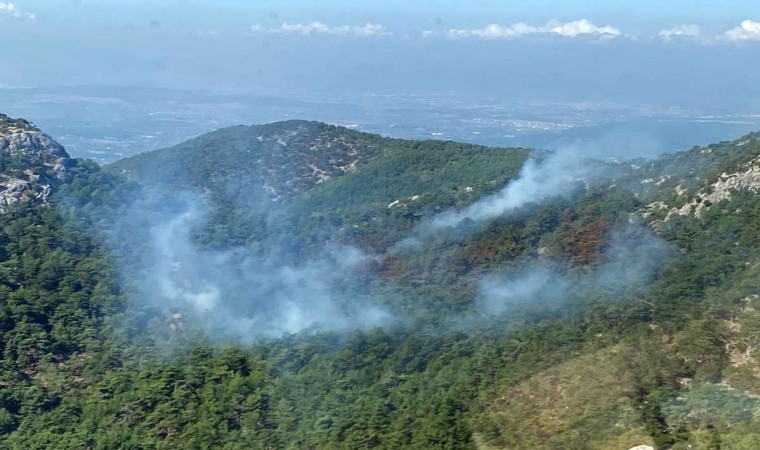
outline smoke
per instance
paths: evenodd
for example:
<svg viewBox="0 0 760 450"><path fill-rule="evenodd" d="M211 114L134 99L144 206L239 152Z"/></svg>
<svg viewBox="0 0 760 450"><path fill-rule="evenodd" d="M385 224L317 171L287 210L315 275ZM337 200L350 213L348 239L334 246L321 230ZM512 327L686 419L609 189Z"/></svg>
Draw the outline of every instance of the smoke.
<svg viewBox="0 0 760 450"><path fill-rule="evenodd" d="M587 160L582 157L583 153L574 148L548 154L542 160L534 155L523 166L518 177L510 182L498 192L479 200L463 209L445 211L418 225L410 236L401 240L389 248L389 254L420 251L424 247L423 239L448 229L467 228L462 231L466 234L471 230L465 226L492 220L520 210L528 206L556 197L568 198L579 191L591 177L599 178L601 162Z"/></svg>
<svg viewBox="0 0 760 450"><path fill-rule="evenodd" d="M613 165L585 157L600 154L600 149L589 145L583 148L571 147L552 153L541 153L526 162L518 177L500 191L461 210L442 213L417 227L411 235L391 247L386 255L369 255L356 248L335 243L327 230L311 230L326 240L321 249L297 250L301 210L292 211L286 200L275 201L253 181L239 179L203 192L173 192L163 183L143 187L130 206L111 219L106 232L120 263L124 278L132 281L137 306L161 309L174 331L188 323L201 324L211 337L229 340L250 341L260 337L278 337L289 334L362 329L399 324L401 315L395 310L393 300L377 293L378 281L368 267L401 250L414 253L425 251L426 243L421 238L446 229L456 229L458 234L469 234L471 229L460 224L486 222L558 196L569 198L592 182L614 177ZM629 230L611 235L602 259L595 267L576 274L532 261L517 271L491 275L479 281L473 314L476 322L493 315L505 314L512 306L557 304L587 295L625 296L646 285L670 258L667 246L652 235ZM228 203L223 207L243 214L232 217L243 225L244 242L214 246L198 237L204 233L209 236L226 235L233 226L216 216L220 197ZM259 222L252 230L244 227Z"/></svg>
<svg viewBox="0 0 760 450"><path fill-rule="evenodd" d="M142 211L144 221L151 224L140 245L149 249L135 266L125 265L126 277L139 281L135 293L140 306L161 308L173 330L179 328L187 321L201 324L210 337L220 340L251 341L261 337L276 338L290 334L330 331L341 332L396 325L400 320L387 299L380 297L368 287L372 282L370 271L363 270L381 257L367 254L354 247L329 242L315 257L295 261L280 250L282 236L276 236L255 248L239 247L227 250L211 249L197 243L193 237L198 226L208 220L207 205L186 194L180 205L155 210L141 203L124 216L134 219L136 209ZM632 227L626 231L609 234L602 257L593 268L572 272L546 264L531 262L516 270L490 275L477 282L478 289L469 318L451 320L477 327L494 317L508 314L515 307L526 307L533 310L546 306L572 307L573 301L596 294L618 299L643 292L673 255L670 249L663 241L644 230Z"/></svg>
<svg viewBox="0 0 760 450"><path fill-rule="evenodd" d="M535 305L550 303L557 303L563 296L571 282L558 272L547 267L534 265L514 273L507 273L489 277L480 282L478 298L476 302L478 314L482 316L490 316L503 314L510 306L530 304Z"/></svg>
<svg viewBox="0 0 760 450"><path fill-rule="evenodd" d="M609 299L617 300L643 293L660 272L673 258L674 252L665 242L641 228L632 228L620 232L612 233L598 264L578 272L568 272L546 265L534 263L516 270L489 276L480 282L476 308L479 315L487 317L503 314L513 307L527 305L535 306L556 305L572 299L583 299L592 296L603 296Z"/></svg>
<svg viewBox="0 0 760 450"><path fill-rule="evenodd" d="M528 206L556 197L569 198L591 183L612 179L621 173L621 168L610 162L637 157L649 158L661 153L657 149L661 148L654 136L644 136L640 133L628 132L624 130L614 129L596 139L576 139L572 141L557 142L551 146L553 151L540 157L533 156L524 164L518 177L509 183L498 192L482 199L461 210L447 211L436 216L418 227L418 234L428 235L447 228L455 228L467 221L480 222L494 219L517 211ZM414 246L413 240L405 242L406 246Z"/></svg>
<svg viewBox="0 0 760 450"><path fill-rule="evenodd" d="M381 300L369 294L362 268L373 259L355 247L327 243L318 256L295 262L281 244L287 236L272 236L256 245L220 250L198 243L197 232L209 219L209 206L200 195L174 194L175 201L170 204L163 201L163 195L151 193L136 202L116 220L116 225L111 227L110 242L123 256L135 252L137 257L119 260L125 279L136 281L135 300L140 307L159 308L167 317L173 330L180 328L188 321L201 325L211 337L226 340L250 341L261 337L278 337L289 334L329 331L345 331L389 325L394 319ZM268 208L275 210L274 201Z"/></svg>
<svg viewBox="0 0 760 450"><path fill-rule="evenodd" d="M502 190L475 203L460 211L448 211L437 216L429 223L428 228L432 230L455 227L467 219L478 222L493 219L520 208L530 203L537 203L551 197L570 194L573 190L573 185L591 173L584 166L581 159L565 153L557 153L540 163L534 159L528 160L522 169L519 177L505 186Z"/></svg>
<svg viewBox="0 0 760 450"><path fill-rule="evenodd" d="M573 144L568 144L555 151L532 156L523 166L518 177L510 182L501 190L474 203L463 209L444 212L417 227L416 235L426 236L448 228L455 228L466 222L479 223L517 212L531 205L535 205L552 198L570 198L592 183L613 178L619 171L615 165L603 162L600 158L611 160L619 153L614 147L603 142L595 144L577 142Z"/></svg>

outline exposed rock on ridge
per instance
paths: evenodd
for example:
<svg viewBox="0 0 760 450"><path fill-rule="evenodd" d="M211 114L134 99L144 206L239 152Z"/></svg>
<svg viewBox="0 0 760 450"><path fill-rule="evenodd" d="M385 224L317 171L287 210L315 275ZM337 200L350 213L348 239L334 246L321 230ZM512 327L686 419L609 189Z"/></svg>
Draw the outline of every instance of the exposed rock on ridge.
<svg viewBox="0 0 760 450"><path fill-rule="evenodd" d="M6 212L9 206L21 201L33 201L46 202L53 188L68 178L68 169L74 162L61 145L32 125L21 119L12 119L0 113L0 212Z"/></svg>
<svg viewBox="0 0 760 450"><path fill-rule="evenodd" d="M700 219L705 212L724 201L730 201L734 193L747 192L755 195L760 193L760 135L755 132L740 140L723 144L715 144L705 148L696 148L688 152L684 152L683 156L691 156L691 160L682 165L702 166L709 174L706 178L695 177L693 168L687 173L691 176L674 176L670 174L660 174L658 183L649 178L642 180L642 184L662 186L660 196L656 197L641 210L642 216L650 222L667 222L677 216L692 216ZM720 158L705 162L695 161L695 158L708 158L717 151L722 152ZM709 173L709 169L703 167L707 164L715 167L727 160L732 161L720 169ZM671 167L671 171L679 169Z"/></svg>
<svg viewBox="0 0 760 450"><path fill-rule="evenodd" d="M696 217L700 217L704 209L723 200L731 200L731 191L737 191L744 190L756 193L760 191L760 156L745 165L740 171L733 173L725 173L721 174L719 179L708 187L700 192L697 197L678 210L677 214L686 215L693 213Z"/></svg>

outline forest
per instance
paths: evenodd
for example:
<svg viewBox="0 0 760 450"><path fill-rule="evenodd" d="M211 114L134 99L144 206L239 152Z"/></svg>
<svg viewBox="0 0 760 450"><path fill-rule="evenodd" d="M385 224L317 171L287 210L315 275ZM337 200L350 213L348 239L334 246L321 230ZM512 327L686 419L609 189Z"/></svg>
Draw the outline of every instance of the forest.
<svg viewBox="0 0 760 450"><path fill-rule="evenodd" d="M434 219L496 198L526 179L531 163L545 172L555 158L551 152L519 148L493 148L452 142L391 139L315 122L289 121L269 125L225 128L166 149L103 165L73 159L66 179L45 202L18 202L0 218L0 447L12 449L315 449L320 448L465 449L608 449L649 445L658 449L758 448L760 444L760 361L755 355L760 327L760 142L756 134L643 161L582 161L583 172L557 189L481 220L474 213L450 227L434 228ZM541 171L540 186L552 182Z"/></svg>

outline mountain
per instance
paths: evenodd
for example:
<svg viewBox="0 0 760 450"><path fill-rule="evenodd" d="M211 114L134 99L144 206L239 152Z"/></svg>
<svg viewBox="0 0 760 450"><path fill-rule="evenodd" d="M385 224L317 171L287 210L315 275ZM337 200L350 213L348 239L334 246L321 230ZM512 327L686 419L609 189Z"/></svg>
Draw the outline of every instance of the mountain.
<svg viewBox="0 0 760 450"><path fill-rule="evenodd" d="M11 205L17 202L30 200L46 202L52 189L67 178L67 170L73 162L62 146L28 122L22 119L12 119L5 115L0 114L0 170L2 174L0 181L0 211L5 211Z"/></svg>
<svg viewBox="0 0 760 450"><path fill-rule="evenodd" d="M14 136L12 155L30 155L1 170L7 178L31 170L48 176L50 193L36 202L14 202L4 209L0 241L0 444L5 448L517 448L756 448L760 440L760 360L756 359L760 321L760 138L758 134L650 159L599 161L575 155L516 148L493 148L450 142L391 139L315 122L296 121L222 129L175 146L103 166L64 157L63 150L26 122L5 118L4 137Z"/></svg>
<svg viewBox="0 0 760 450"><path fill-rule="evenodd" d="M159 180L181 184L197 184L201 182L208 186L214 186L220 179L245 178L263 188L274 200L283 195L291 195L311 189L318 184L352 170L359 164L363 164L377 154L379 137L366 134L340 131L335 127L320 123L296 120L261 126L240 126L222 129L199 137L162 151L146 153L117 162L114 167L144 180Z"/></svg>
<svg viewBox="0 0 760 450"><path fill-rule="evenodd" d="M164 186L173 191L192 190L213 198L213 203L226 209L251 210L272 209L272 202L279 202L278 211L294 210L297 217L288 217L300 230L291 230L293 235L310 239L308 245L324 242L325 234L360 234L363 239L401 229L410 216L422 216L425 212L465 204L486 193L493 192L517 174L529 152L525 149L504 149L442 141L412 141L388 138L316 122L288 121L268 125L231 127L207 134L170 148L146 153L105 166L109 172L123 174L140 183L155 186ZM234 222L229 214L220 213L217 222ZM310 236L310 231L325 230L319 237ZM248 240L240 237L237 243Z"/></svg>

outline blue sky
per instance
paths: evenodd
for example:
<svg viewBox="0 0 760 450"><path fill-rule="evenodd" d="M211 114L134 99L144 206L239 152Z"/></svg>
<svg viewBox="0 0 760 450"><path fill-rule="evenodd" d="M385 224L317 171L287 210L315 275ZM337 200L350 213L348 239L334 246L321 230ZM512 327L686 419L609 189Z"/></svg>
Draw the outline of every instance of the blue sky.
<svg viewBox="0 0 760 450"><path fill-rule="evenodd" d="M211 25L230 28L251 22L287 21L292 22L350 22L383 21L389 28L431 24L440 22L452 27L485 25L489 23L544 22L551 20L569 21L582 18L628 28L633 33L645 32L653 26L691 22L708 27L722 27L733 26L746 19L760 20L757 2L753 0L534 0L527 1L491 0L290 0L220 0L23 0L12 2L19 10L35 14L39 22L77 27L98 24L122 25L129 24L137 26L144 22L154 20L175 26Z"/></svg>
<svg viewBox="0 0 760 450"><path fill-rule="evenodd" d="M756 79L760 73L760 9L750 0L544 0L520 1L494 0L367 0L219 1L197 0L18 0L11 3L0 0L0 39L5 43L4 70L0 72L0 85L87 84L143 85L200 89L240 89L261 92L307 92L328 95L332 92L426 92L454 91L480 96L587 100L642 101L676 106L697 103L706 107L727 108L760 100Z"/></svg>

